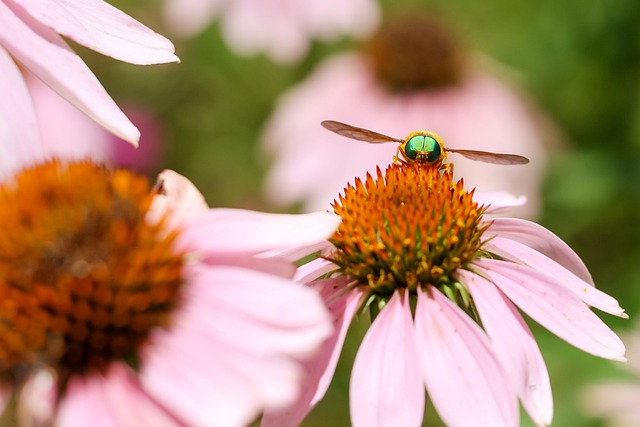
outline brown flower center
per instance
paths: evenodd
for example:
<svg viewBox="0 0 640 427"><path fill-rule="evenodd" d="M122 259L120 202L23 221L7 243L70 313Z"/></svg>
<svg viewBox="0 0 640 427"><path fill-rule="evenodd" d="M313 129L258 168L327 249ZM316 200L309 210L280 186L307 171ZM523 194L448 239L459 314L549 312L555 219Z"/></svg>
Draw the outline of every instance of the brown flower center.
<svg viewBox="0 0 640 427"><path fill-rule="evenodd" d="M0 357L0 376L6 380L17 380L34 365L48 365L64 377L92 369L101 369L116 358L135 362L137 352L154 327L167 325L171 311L175 308L182 277L183 256L172 248L177 233L167 231L163 221L151 223L145 219L154 195L146 179L123 170L112 170L87 162L64 164L56 160L24 170L0 188Z"/></svg>
<svg viewBox="0 0 640 427"><path fill-rule="evenodd" d="M480 224L483 208L473 201L473 192L464 191L462 179L455 184L452 180L452 171L416 164L395 164L388 167L384 174L378 169L376 178L368 175L364 182L356 178L355 186L349 185L333 206L336 213L342 218L342 222L330 242L337 248L329 258L338 265L341 273L353 277L360 285L369 287L371 293L384 299L390 297L396 288L408 288L413 295L417 288L429 285L436 286L451 297L460 292L451 274L458 268L465 268L470 261L481 254L481 236L488 224Z"/></svg>
<svg viewBox="0 0 640 427"><path fill-rule="evenodd" d="M462 53L458 43L445 26L433 19L427 19L419 15L412 15L389 21L383 25L376 35L371 39L366 49L376 75L379 81L392 90L397 91L413 91L423 89L431 89L445 87L457 84L462 79L463 63Z"/></svg>

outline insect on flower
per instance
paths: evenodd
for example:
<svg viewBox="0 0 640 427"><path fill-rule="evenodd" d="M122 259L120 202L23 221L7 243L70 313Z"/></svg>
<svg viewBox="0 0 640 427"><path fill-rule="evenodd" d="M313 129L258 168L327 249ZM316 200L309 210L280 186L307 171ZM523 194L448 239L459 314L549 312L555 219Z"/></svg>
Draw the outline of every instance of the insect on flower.
<svg viewBox="0 0 640 427"><path fill-rule="evenodd" d="M440 169L450 168L449 164L445 163L449 152L459 154L469 159L493 164L508 165L526 164L530 161L525 157L520 155L488 152L484 151L446 148L441 137L433 132L422 130L413 131L404 140L384 135L376 132L335 121L328 120L320 122L323 127L342 136L371 143L380 143L395 142L400 144L394 156L394 164L415 162L436 167Z"/></svg>

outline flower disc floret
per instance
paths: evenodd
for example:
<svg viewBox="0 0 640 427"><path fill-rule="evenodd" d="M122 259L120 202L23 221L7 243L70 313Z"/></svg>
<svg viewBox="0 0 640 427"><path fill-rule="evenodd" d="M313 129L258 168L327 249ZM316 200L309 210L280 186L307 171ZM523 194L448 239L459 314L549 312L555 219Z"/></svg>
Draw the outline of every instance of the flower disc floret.
<svg viewBox="0 0 640 427"><path fill-rule="evenodd" d="M334 206L335 213L342 217L342 222L330 241L337 249L329 258L339 266L342 274L352 277L360 284L368 286L374 294L385 297L390 296L397 288L407 288L413 292L420 286L434 285L449 293L449 287L457 283L451 276L457 268L465 268L471 260L481 255L481 237L488 224L480 225L483 208L473 201L473 192L464 191L462 180L454 183L452 171L440 171L436 168L415 164L390 165L383 175L379 167L375 178L369 174L364 182L356 178L355 186L349 185Z"/></svg>

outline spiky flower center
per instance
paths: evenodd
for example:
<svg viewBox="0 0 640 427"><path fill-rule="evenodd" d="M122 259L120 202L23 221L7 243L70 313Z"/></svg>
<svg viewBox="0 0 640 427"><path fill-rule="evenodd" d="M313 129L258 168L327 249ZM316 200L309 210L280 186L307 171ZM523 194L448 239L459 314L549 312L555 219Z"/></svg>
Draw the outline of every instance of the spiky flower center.
<svg viewBox="0 0 640 427"><path fill-rule="evenodd" d="M353 278L362 286L367 286L372 294L387 299L397 288L407 288L413 295L418 287L436 286L448 294L455 292L452 274L457 268L464 268L481 252L481 235L488 225L481 223L482 208L472 199L473 193L464 190L462 180L453 183L452 172L418 164L390 165L384 174L378 169L376 178L368 175L364 182L356 178L355 186L349 185L334 206L335 213L342 217L342 222L330 241L337 248L329 258L339 266L340 272Z"/></svg>
<svg viewBox="0 0 640 427"><path fill-rule="evenodd" d="M457 41L446 27L435 19L428 19L420 15L410 15L396 18L385 23L371 40L367 46L366 52L371 61L375 73L379 81L393 91L414 91L424 89L437 89L457 84L462 79L463 69L463 55Z"/></svg>
<svg viewBox="0 0 640 427"><path fill-rule="evenodd" d="M17 380L33 365L47 365L63 376L105 367L111 360L124 359L132 361L154 327L166 325L175 306L182 279L182 256L172 248L177 233L167 231L163 221L152 223L146 219L153 195L146 179L123 170L110 170L88 162L66 164L53 161L24 170L0 188L0 337L0 379Z"/></svg>

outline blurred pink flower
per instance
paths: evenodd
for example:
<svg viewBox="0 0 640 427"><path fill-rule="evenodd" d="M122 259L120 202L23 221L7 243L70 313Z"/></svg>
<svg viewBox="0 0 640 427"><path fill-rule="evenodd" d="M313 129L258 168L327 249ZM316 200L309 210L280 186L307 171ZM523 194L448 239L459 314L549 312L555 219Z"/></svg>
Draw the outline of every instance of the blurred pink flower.
<svg viewBox="0 0 640 427"><path fill-rule="evenodd" d="M263 52L273 60L283 63L295 62L303 58L307 52L312 39L331 39L344 34L359 37L365 36L371 33L377 25L380 13L376 0L310 1L284 0L167 0L165 14L168 25L177 33L186 36L191 36L199 32L214 19L220 15L222 32L227 42L234 51L245 55Z"/></svg>
<svg viewBox="0 0 640 427"><path fill-rule="evenodd" d="M363 53L342 54L326 60L304 81L284 95L265 129L262 148L274 160L266 180L265 192L269 200L284 206L302 202L306 211L325 209L345 183L390 163L396 149L395 144L370 144L345 139L320 127L322 120L335 120L402 139L412 130L425 129L437 132L449 147L521 154L532 161L526 166L498 166L476 162L454 155L449 158L456 166L456 173L480 191L504 191L527 196L528 203L517 211L518 215L534 216L539 209L539 192L546 156L541 125L531 107L518 93L487 73L468 65L460 50L439 22L405 19L385 25Z"/></svg>
<svg viewBox="0 0 640 427"><path fill-rule="evenodd" d="M629 363L622 366L631 374L631 378L626 380L616 380L602 381L589 386L582 392L582 406L586 413L604 420L602 425L608 427L637 427L640 423L640 336L637 323L635 329L623 337L628 349L627 354Z"/></svg>
<svg viewBox="0 0 640 427"><path fill-rule="evenodd" d="M296 259L314 252L335 229L339 220L334 214L280 215L230 209L209 209L199 191L185 178L169 170L161 173L156 188L150 191L146 179L123 170L111 170L90 162L50 161L30 166L0 184L0 218L4 224L0 247L0 330L1 396L6 404L7 390L14 391L22 425L88 426L97 423L101 426L247 425L265 409L279 409L297 399L304 372L299 363L313 356L332 330L330 318L318 294L292 281ZM9 149L13 165L24 164L24 155ZM25 148L24 152L38 154L39 146Z"/></svg>
<svg viewBox="0 0 640 427"><path fill-rule="evenodd" d="M77 160L90 159L96 162L113 164L146 173L157 173L162 162L165 145L160 123L151 112L140 106L123 105L123 109L141 132L140 146L137 148L107 131L54 92L50 88L30 74L26 74L26 80L39 124L44 149L49 156Z"/></svg>
<svg viewBox="0 0 640 427"><path fill-rule="evenodd" d="M452 174L417 165L395 165L347 188L333 207L343 221L325 249L324 257L299 267L296 278L319 292L334 317L335 332L319 355L307 363L308 381L298 402L285 411L268 413L263 418L263 426L296 426L325 394L333 375L349 326L356 313L369 309L374 320L357 353L350 379L350 411L353 426L422 426L426 391L446 426L519 426L518 398L536 425L550 425L554 411L548 373L537 343L517 307L546 328L579 349L603 358L624 360L625 347L619 338L588 307L593 307L620 317L627 317L616 300L594 287L590 274L576 253L550 231L528 220L509 218L487 219L483 216L503 207L508 198L485 199L463 190L462 181L452 182ZM486 210L479 203L488 203Z"/></svg>
<svg viewBox="0 0 640 427"><path fill-rule="evenodd" d="M102 0L68 0L61 2L54 0L35 1L31 0L0 0L0 91L4 94L0 103L0 141L31 141L38 142L40 138L38 124L26 85L19 67L26 69L85 114L116 135L137 146L140 133L118 107L80 57L74 53L61 36L105 55L130 63L143 65L178 61L171 42Z"/></svg>

